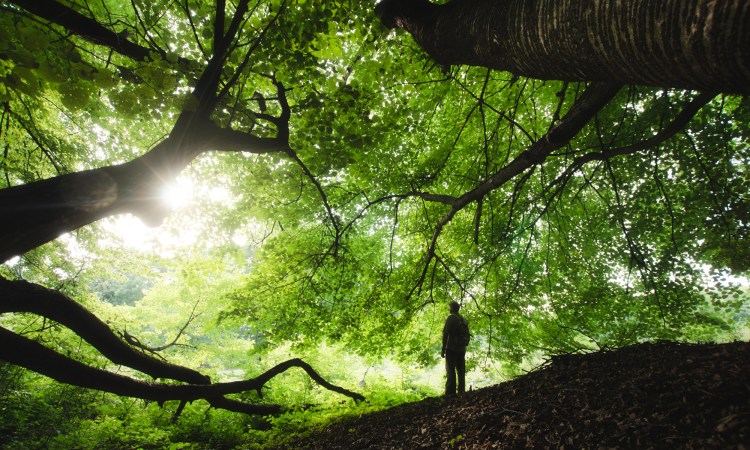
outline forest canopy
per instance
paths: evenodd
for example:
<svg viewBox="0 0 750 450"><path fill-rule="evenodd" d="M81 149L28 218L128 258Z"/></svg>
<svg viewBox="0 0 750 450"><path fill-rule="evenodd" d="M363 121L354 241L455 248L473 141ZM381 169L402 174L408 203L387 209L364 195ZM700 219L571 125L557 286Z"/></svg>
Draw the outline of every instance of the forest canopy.
<svg viewBox="0 0 750 450"><path fill-rule="evenodd" d="M277 412L283 394L266 401L261 395L270 379L293 367L302 368L316 384L359 400L358 385L329 367L325 373L293 355L316 349L428 368L439 361L439 335L449 301L459 301L473 328L468 364L491 378L510 377L539 355L608 349L650 340L723 341L748 338L750 246L750 101L749 8L730 10L702 0L681 0L679 8L644 11L649 2L600 0L588 11L558 11L561 2L512 0L500 8L479 0L434 5L423 0L374 2L282 0L6 0L0 2L0 260L0 359L65 383L155 401L204 399L217 408L260 414ZM490 24L494 38L463 33L480 18ZM630 18L611 34L595 31L625 15ZM613 4L628 6L642 14L622 15ZM524 7L532 3L542 8L531 15Z"/></svg>

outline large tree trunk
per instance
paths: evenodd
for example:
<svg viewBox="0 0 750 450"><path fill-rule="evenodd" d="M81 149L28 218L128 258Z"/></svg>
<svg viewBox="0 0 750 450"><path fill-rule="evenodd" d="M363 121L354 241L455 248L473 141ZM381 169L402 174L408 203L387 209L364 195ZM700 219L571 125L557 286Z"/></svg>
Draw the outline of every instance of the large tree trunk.
<svg viewBox="0 0 750 450"><path fill-rule="evenodd" d="M217 1L214 19L213 54L195 85L192 94L197 100L197 107L180 113L169 137L139 157L127 163L78 172L0 190L0 263L54 239L60 235L111 215L127 212L137 215L150 225L161 222L169 210L159 200L158 189L172 180L201 153L212 151L236 151L256 153L282 152L298 164L317 187L331 217L332 213L321 187L309 170L289 146L289 123L291 111L282 83L269 76L277 90L278 116L258 113L257 118L276 127L276 137L256 136L247 131L219 127L211 120L216 107L238 78L233 76L222 82L229 54L248 43L237 46L235 42L245 23L249 0L239 0L231 5L235 12L228 24L225 16L226 2ZM357 400L364 400L363 396L327 382L307 363L296 358L279 364L254 378L237 382L211 384L209 377L189 368L175 365L142 353L143 346L132 347L87 309L61 293L20 280L10 280L0 277L0 315L8 313L31 313L59 323L85 340L113 363L135 369L153 377L165 379L163 383L144 381L103 370L77 361L16 332L0 327L0 359L50 377L60 382L126 396L158 401L206 399L213 407L251 414L272 414L282 410L278 405L252 404L224 396L252 390L260 391L270 379L293 367L300 367L321 386ZM10 0L9 10L20 14L19 8L66 30L62 35L71 33L137 61L149 60L154 52L167 55L162 49L137 45L91 17L79 13L77 7L52 0ZM258 36L256 43L248 47L244 58L248 59L267 29L276 21L276 15Z"/></svg>
<svg viewBox="0 0 750 450"><path fill-rule="evenodd" d="M375 7L385 26L401 28L411 33L415 40L440 65L466 64L488 67L534 78L573 81L605 81L746 94L750 92L750 3L746 0L455 0L443 5L434 5L425 0L385 0Z"/></svg>
<svg viewBox="0 0 750 450"><path fill-rule="evenodd" d="M214 150L259 153L284 152L288 150L286 135L275 138L262 138L238 131L220 128L208 120L198 120L189 123L189 131L184 134L177 130L168 138L140 157L128 163L68 174L45 180L0 190L0 263L57 238L62 234L79 228L105 217L127 212L134 214L150 225L158 225L169 212L167 206L160 201L159 188L170 182L197 156L206 151Z"/></svg>
<svg viewBox="0 0 750 450"><path fill-rule="evenodd" d="M276 138L257 137L251 134L227 128L220 128L211 121L211 116L218 102L219 81L229 46L238 33L250 0L240 0L237 5L232 18L223 35L219 33L215 36L214 53L196 83L192 93L198 100L196 111L183 111L168 138L140 157L128 163L68 174L45 180L0 190L0 263L55 239L59 236L105 217L126 212L133 213L150 225L160 224L169 211L159 201L159 187L171 181L198 155L207 151L243 151L256 153L289 152L288 141L289 108L281 84L277 83L282 111L281 117L268 119L277 126L278 133ZM106 46L135 60L144 60L152 50L127 41L108 28L64 5L52 0L12 0L16 5L94 43ZM224 9L216 11L216 24L224 31Z"/></svg>

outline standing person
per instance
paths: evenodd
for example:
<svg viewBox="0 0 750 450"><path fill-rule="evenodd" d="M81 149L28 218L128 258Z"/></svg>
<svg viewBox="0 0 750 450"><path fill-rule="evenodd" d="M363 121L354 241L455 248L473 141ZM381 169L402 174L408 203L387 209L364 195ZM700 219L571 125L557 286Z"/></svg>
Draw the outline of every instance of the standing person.
<svg viewBox="0 0 750 450"><path fill-rule="evenodd" d="M470 335L468 329L468 321L458 313L460 306L456 301L450 303L450 313L445 322L443 330L442 345L441 355L445 360L447 376L446 387L446 397L455 396L458 388L458 394L463 394L465 391L465 355Z"/></svg>

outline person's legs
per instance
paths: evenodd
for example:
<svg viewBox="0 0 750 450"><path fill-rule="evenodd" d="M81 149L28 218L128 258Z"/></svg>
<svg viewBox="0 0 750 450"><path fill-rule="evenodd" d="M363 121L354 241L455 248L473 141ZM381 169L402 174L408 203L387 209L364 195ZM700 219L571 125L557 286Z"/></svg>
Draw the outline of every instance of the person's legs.
<svg viewBox="0 0 750 450"><path fill-rule="evenodd" d="M446 396L454 396L456 393L456 377L457 361L456 354L450 351L446 351L445 359L446 369L446 376L447 378L445 388L445 392Z"/></svg>
<svg viewBox="0 0 750 450"><path fill-rule="evenodd" d="M457 354L456 369L457 376L458 380L458 393L461 394L465 393L465 352L461 352Z"/></svg>

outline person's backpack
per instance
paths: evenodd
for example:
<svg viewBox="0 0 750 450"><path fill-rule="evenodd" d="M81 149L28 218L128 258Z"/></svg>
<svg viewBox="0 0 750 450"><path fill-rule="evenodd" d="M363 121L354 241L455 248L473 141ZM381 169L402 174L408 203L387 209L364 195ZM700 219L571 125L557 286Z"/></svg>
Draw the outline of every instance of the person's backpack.
<svg viewBox="0 0 750 450"><path fill-rule="evenodd" d="M459 316L458 338L458 342L465 347L469 344L471 336L468 325L468 321L462 316Z"/></svg>

